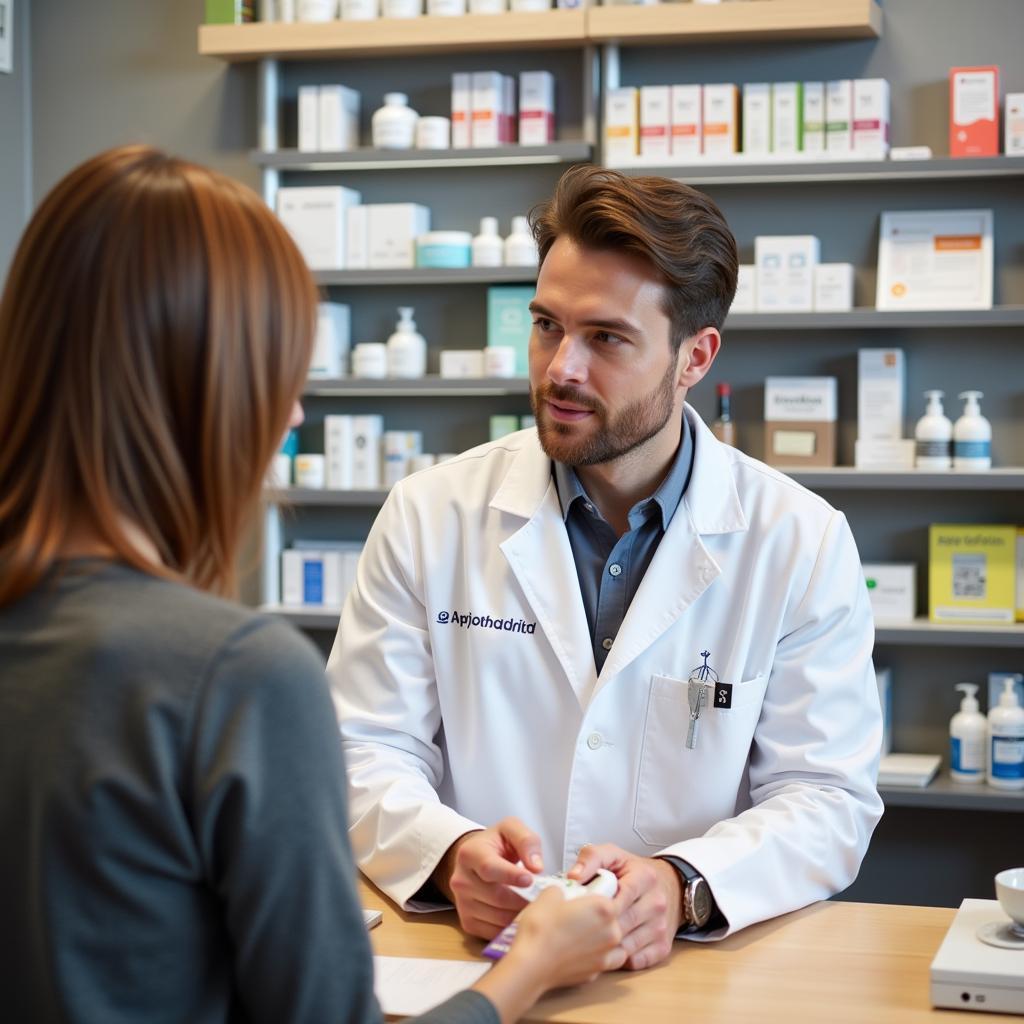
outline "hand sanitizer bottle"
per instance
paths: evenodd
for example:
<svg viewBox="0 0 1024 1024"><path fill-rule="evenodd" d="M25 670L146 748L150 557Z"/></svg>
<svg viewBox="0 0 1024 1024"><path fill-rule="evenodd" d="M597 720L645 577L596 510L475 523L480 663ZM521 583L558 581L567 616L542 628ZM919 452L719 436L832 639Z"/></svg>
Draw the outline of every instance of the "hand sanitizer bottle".
<svg viewBox="0 0 1024 1024"><path fill-rule="evenodd" d="M979 400L983 397L983 393L978 391L965 391L958 396L965 401L964 413L956 422L953 433L954 449L954 469L965 470L986 470L991 468L991 427L989 421L981 415Z"/></svg>
<svg viewBox="0 0 1024 1024"><path fill-rule="evenodd" d="M915 468L925 470L949 470L952 466L951 452L953 431L951 422L944 414L942 402L945 393L938 390L924 391L927 402L925 415L917 422L915 430Z"/></svg>
<svg viewBox="0 0 1024 1024"><path fill-rule="evenodd" d="M538 252L536 243L530 230L528 221L525 216L515 216L512 220L512 232L504 241L504 261L506 266L538 266Z"/></svg>
<svg viewBox="0 0 1024 1024"><path fill-rule="evenodd" d="M981 784L985 778L988 731L987 720L980 712L977 697L978 685L961 682L954 688L964 693L959 712L952 717L950 724L951 750L951 777L955 782Z"/></svg>
<svg viewBox="0 0 1024 1024"><path fill-rule="evenodd" d="M1024 710L1017 701L1014 678L1006 678L998 706L990 710L988 717L990 740L988 745L987 780L990 786L1001 789L1016 790L1024 789Z"/></svg>
<svg viewBox="0 0 1024 1024"><path fill-rule="evenodd" d="M425 339L416 330L416 325L413 319L414 309L410 307L399 307L400 318L393 333L387 341L387 361L388 375L397 378L419 378L426 374L427 349Z"/></svg>
<svg viewBox="0 0 1024 1024"><path fill-rule="evenodd" d="M480 233L472 239L472 267L496 267L502 265L503 257L503 243L498 233L498 220L494 217L483 217L480 223Z"/></svg>

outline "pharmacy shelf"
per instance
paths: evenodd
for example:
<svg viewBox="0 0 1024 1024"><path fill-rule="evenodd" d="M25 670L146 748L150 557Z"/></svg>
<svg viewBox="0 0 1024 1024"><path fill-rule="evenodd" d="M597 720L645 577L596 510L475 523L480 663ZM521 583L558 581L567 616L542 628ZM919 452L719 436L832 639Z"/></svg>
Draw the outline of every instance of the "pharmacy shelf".
<svg viewBox="0 0 1024 1024"><path fill-rule="evenodd" d="M1024 648L1024 624L1004 625L955 625L937 624L922 618L909 623L894 625L876 625L875 632L876 645L911 646L938 646L1000 648Z"/></svg>
<svg viewBox="0 0 1024 1024"><path fill-rule="evenodd" d="M590 162L593 156L593 145L579 141L569 141L540 146L526 146L510 145L496 148L423 150L394 150L366 149L342 152L306 152L293 149L284 149L274 152L255 150L250 153L251 161L260 166L289 171L350 171L501 167Z"/></svg>
<svg viewBox="0 0 1024 1024"><path fill-rule="evenodd" d="M341 609L324 607L287 607L275 604L266 604L261 606L259 610L265 613L274 615L283 619L302 629L336 631L340 619Z"/></svg>
<svg viewBox="0 0 1024 1024"><path fill-rule="evenodd" d="M475 267L460 269L414 268L395 270L316 270L313 275L319 285L355 287L372 286L438 285L522 283L534 283L537 277L537 267Z"/></svg>
<svg viewBox="0 0 1024 1024"><path fill-rule="evenodd" d="M1024 327L1024 306L999 306L986 310L912 311L881 311L868 307L856 308L848 312L828 313L761 313L729 314L725 326L732 331L867 329L905 328L910 329L999 327Z"/></svg>
<svg viewBox="0 0 1024 1024"><path fill-rule="evenodd" d="M383 504L388 492L384 490L334 490L292 487L264 490L263 499L267 505L292 506L312 506L378 508Z"/></svg>
<svg viewBox="0 0 1024 1024"><path fill-rule="evenodd" d="M361 378L309 379L303 393L307 396L323 397L378 398L411 397L492 397L529 394L529 381L526 377L454 379L430 375L421 378L372 380Z"/></svg>
<svg viewBox="0 0 1024 1024"><path fill-rule="evenodd" d="M504 51L528 48L550 49L585 46L585 15L583 9L557 10L537 12L509 12L498 15L469 15L458 17L424 16L412 19L378 19L370 21L333 21L322 23L284 23L266 22L238 25L200 25L198 33L199 55L220 58L232 63L271 58L298 60L344 57L364 57L461 52ZM845 7L852 0L830 0ZM780 0L760 0L771 5ZM751 7L756 5L744 3L735 6Z"/></svg>
<svg viewBox="0 0 1024 1024"><path fill-rule="evenodd" d="M1000 468L979 472L956 471L941 472L917 470L860 470L850 467L811 469L777 467L796 481L813 490L904 490L953 491L957 490L980 491L1024 491L1024 468Z"/></svg>
<svg viewBox="0 0 1024 1024"><path fill-rule="evenodd" d="M941 773L928 786L918 787L879 785L879 792L887 807L912 807L1005 812L1024 812L1024 791L1006 791L990 788L984 785L966 785L954 782L947 774Z"/></svg>
<svg viewBox="0 0 1024 1024"><path fill-rule="evenodd" d="M760 162L754 158L737 155L737 159L723 164L711 163L667 164L663 162L637 163L615 168L629 175L658 175L677 179L696 186L759 185L798 183L884 182L1018 178L1024 176L1024 159L1017 157L1000 157L965 159L941 158L928 160L898 161L887 160L851 161L844 160L785 162Z"/></svg>
<svg viewBox="0 0 1024 1024"><path fill-rule="evenodd" d="M709 5L690 3L644 6L609 4L587 8L587 36L590 41L639 45L655 45L750 40L879 38L882 33L882 9L874 0L737 0L737 2Z"/></svg>

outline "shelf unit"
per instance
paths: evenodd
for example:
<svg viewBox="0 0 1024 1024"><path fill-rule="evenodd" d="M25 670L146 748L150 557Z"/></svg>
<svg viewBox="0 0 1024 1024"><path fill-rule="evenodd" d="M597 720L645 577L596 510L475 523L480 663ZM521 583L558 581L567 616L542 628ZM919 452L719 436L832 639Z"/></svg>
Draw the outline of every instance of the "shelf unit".
<svg viewBox="0 0 1024 1024"><path fill-rule="evenodd" d="M533 283L538 273L535 267L501 266L503 267L454 269L434 268L417 268L394 270L315 271L314 278L319 285L356 287L375 286L490 284L503 283Z"/></svg>
<svg viewBox="0 0 1024 1024"><path fill-rule="evenodd" d="M726 329L753 331L923 329L993 327L1017 328L1024 327L1024 306L1008 305L982 310L919 311L882 311L869 307L859 307L847 312L795 313L744 313L730 314L725 323Z"/></svg>
<svg viewBox="0 0 1024 1024"><path fill-rule="evenodd" d="M1007 791L990 788L985 785L967 785L955 782L945 773L941 773L926 787L880 786L879 791L887 807L903 807L934 808L950 810L970 810L1024 812L1024 791Z"/></svg>
<svg viewBox="0 0 1024 1024"><path fill-rule="evenodd" d="M304 391L305 396L364 398L427 397L449 398L454 397L490 397L512 395L528 395L529 383L527 378L500 378L452 379L429 375L423 378L404 380L394 379L372 380L363 378L315 379L309 380Z"/></svg>

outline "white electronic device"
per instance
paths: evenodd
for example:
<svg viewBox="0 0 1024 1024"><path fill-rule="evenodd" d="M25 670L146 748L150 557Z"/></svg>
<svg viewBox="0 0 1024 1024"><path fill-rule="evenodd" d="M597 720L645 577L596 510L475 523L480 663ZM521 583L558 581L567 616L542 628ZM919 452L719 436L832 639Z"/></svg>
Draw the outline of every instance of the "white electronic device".
<svg viewBox="0 0 1024 1024"><path fill-rule="evenodd" d="M1024 937L1019 937L1010 919L995 900L964 899L930 967L930 994L933 1007L1019 1014L1024 1013Z"/></svg>

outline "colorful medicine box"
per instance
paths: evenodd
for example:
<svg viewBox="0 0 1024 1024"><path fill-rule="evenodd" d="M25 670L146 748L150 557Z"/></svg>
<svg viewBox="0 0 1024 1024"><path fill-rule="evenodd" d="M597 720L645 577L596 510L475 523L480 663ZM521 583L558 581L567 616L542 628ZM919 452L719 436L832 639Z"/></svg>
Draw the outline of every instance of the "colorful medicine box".
<svg viewBox="0 0 1024 1024"><path fill-rule="evenodd" d="M983 624L1008 624L1014 622L1015 604L1015 555L1017 531L1016 526L990 525L932 524L929 533L929 608L931 621L938 623Z"/></svg>
<svg viewBox="0 0 1024 1024"><path fill-rule="evenodd" d="M951 157L973 157L996 156L999 152L999 129L998 122L999 100L999 68L994 66L952 68L950 72L950 117L949 144Z"/></svg>
<svg viewBox="0 0 1024 1024"><path fill-rule="evenodd" d="M528 307L535 295L535 288L531 286L493 286L488 289L487 304L488 316L487 325L487 345L491 347L510 346L516 350L516 376L528 376L528 350L533 318Z"/></svg>

